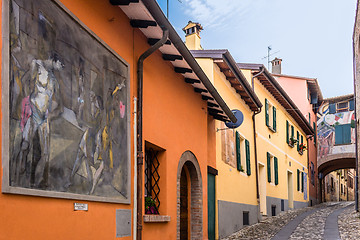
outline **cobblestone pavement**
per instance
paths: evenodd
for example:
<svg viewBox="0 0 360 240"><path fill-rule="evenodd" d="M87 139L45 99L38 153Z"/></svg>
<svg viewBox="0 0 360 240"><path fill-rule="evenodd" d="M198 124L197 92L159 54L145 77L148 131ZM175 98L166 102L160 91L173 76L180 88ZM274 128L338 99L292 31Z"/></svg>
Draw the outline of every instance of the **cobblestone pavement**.
<svg viewBox="0 0 360 240"><path fill-rule="evenodd" d="M271 238L291 221L301 214L315 209L315 212L305 218L292 233L289 239L295 240L296 239L324 239L324 231L326 219L331 213L338 209L345 208L354 202L331 202L329 203L325 203L310 207L283 212L277 216L268 218L261 222L244 228L238 232L224 239L225 240L255 239L268 240L273 239ZM360 214L355 212L354 207L348 207L339 216L338 223L341 239L346 240L360 239Z"/></svg>

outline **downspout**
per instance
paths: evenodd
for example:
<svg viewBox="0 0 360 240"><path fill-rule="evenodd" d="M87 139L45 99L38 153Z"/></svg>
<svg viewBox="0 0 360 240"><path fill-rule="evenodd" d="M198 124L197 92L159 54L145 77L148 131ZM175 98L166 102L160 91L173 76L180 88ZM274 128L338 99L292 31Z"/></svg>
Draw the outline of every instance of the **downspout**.
<svg viewBox="0 0 360 240"><path fill-rule="evenodd" d="M257 200L259 209L258 213L258 220L260 220L260 200L259 187L259 183L258 174L259 176L258 169L258 165L257 150L256 131L256 127L255 116L261 112L261 107L258 111L254 112L253 116L252 114L253 128L254 145L255 157L255 164L256 182L256 188ZM262 68L261 71L253 76L251 81L252 85L252 89L255 93L254 86L254 78L258 76L264 72L264 68Z"/></svg>
<svg viewBox="0 0 360 240"><path fill-rule="evenodd" d="M143 218L142 220L143 191L142 193L143 187L143 160L144 156L143 149L143 137L142 133L143 129L142 125L143 119L143 66L144 60L157 50L167 41L169 33L167 29L163 28L163 34L162 38L151 47L147 50L139 57L137 66L138 100L138 106L137 113L138 117L137 128L137 239L140 240L142 239L142 224Z"/></svg>
<svg viewBox="0 0 360 240"><path fill-rule="evenodd" d="M137 232L137 222L137 186L136 182L137 178L137 99L138 98L134 97L134 122L133 126L134 136L134 174L133 178L134 184L134 188L133 192L134 192L133 211L133 240L136 240Z"/></svg>

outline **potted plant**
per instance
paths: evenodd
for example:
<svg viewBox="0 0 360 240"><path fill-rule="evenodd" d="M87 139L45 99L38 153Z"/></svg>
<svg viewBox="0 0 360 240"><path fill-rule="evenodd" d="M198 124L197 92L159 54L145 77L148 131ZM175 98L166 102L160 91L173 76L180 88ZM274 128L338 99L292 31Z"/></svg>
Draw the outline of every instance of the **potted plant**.
<svg viewBox="0 0 360 240"><path fill-rule="evenodd" d="M302 142L299 146L299 153L302 154L303 154L303 151L307 149L306 145L303 143Z"/></svg>
<svg viewBox="0 0 360 240"><path fill-rule="evenodd" d="M146 197L145 198L145 214L159 214L156 204L156 201L149 196L148 196Z"/></svg>
<svg viewBox="0 0 360 240"><path fill-rule="evenodd" d="M290 137L289 145L293 147L294 145L295 144L296 144L298 140L296 139L292 136L293 137Z"/></svg>

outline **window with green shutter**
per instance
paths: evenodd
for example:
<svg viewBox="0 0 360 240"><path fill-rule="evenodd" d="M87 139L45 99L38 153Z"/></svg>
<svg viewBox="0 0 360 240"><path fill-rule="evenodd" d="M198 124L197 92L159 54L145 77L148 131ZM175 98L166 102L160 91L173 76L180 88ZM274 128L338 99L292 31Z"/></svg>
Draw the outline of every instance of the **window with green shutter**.
<svg viewBox="0 0 360 240"><path fill-rule="evenodd" d="M298 168L297 171L297 191L300 191L300 172Z"/></svg>
<svg viewBox="0 0 360 240"><path fill-rule="evenodd" d="M247 175L250 176L251 174L250 158L250 150L249 141L247 140L245 140L246 156L246 167Z"/></svg>
<svg viewBox="0 0 360 240"><path fill-rule="evenodd" d="M335 143L336 145L341 144L347 144L351 143L351 124L343 124L341 125L336 125L335 128Z"/></svg>
<svg viewBox="0 0 360 240"><path fill-rule="evenodd" d="M275 179L275 185L278 185L278 161L277 157L274 157L274 173L275 177L274 175Z"/></svg>
<svg viewBox="0 0 360 240"><path fill-rule="evenodd" d="M273 130L276 131L276 109L277 108L273 107Z"/></svg>
<svg viewBox="0 0 360 240"><path fill-rule="evenodd" d="M294 138L294 126L291 126L291 138Z"/></svg>
<svg viewBox="0 0 360 240"><path fill-rule="evenodd" d="M288 145L290 141L289 136L289 123L287 119L286 122L286 141Z"/></svg>
<svg viewBox="0 0 360 240"><path fill-rule="evenodd" d="M269 123L269 104L267 99L265 99L265 116L266 126L270 127L268 126L270 126Z"/></svg>
<svg viewBox="0 0 360 240"><path fill-rule="evenodd" d="M297 132L297 151L301 150L300 149L300 138L299 140L300 135L298 131Z"/></svg>
<svg viewBox="0 0 360 240"><path fill-rule="evenodd" d="M240 135L236 130L236 154L237 166L237 170L240 171L241 171L241 159L240 144Z"/></svg>
<svg viewBox="0 0 360 240"><path fill-rule="evenodd" d="M270 184L271 180L271 156L269 152L267 152L267 167L268 181Z"/></svg>
<svg viewBox="0 0 360 240"><path fill-rule="evenodd" d="M303 144L303 136L301 134L301 144Z"/></svg>
<svg viewBox="0 0 360 240"><path fill-rule="evenodd" d="M305 191L304 190L304 172L301 172L301 192Z"/></svg>

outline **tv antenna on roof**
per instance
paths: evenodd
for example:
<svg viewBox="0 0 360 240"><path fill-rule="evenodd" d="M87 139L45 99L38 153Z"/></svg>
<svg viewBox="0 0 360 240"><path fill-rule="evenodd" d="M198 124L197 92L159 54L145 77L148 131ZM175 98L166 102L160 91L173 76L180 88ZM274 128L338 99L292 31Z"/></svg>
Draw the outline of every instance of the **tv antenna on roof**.
<svg viewBox="0 0 360 240"><path fill-rule="evenodd" d="M270 52L272 49L271 45L269 45L268 48L268 52L267 56L263 57L262 59L263 59L267 58L268 66L268 70L270 70L269 67L269 65L271 61L270 60L270 56L274 55L275 54L280 52L281 51L277 51L275 52L270 54Z"/></svg>
<svg viewBox="0 0 360 240"><path fill-rule="evenodd" d="M169 0L167 0L167 19L169 19ZM177 1L181 3L183 2L180 0Z"/></svg>

